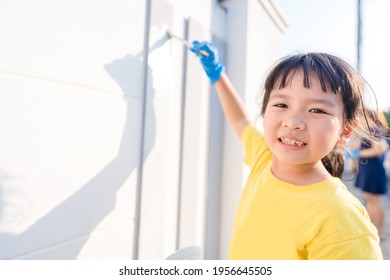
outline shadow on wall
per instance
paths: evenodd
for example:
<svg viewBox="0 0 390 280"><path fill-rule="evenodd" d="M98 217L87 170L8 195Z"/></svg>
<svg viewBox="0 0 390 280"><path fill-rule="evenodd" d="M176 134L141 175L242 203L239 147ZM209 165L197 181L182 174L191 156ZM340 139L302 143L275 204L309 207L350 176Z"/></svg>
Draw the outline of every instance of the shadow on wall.
<svg viewBox="0 0 390 280"><path fill-rule="evenodd" d="M0 259L76 259L91 233L104 218L115 209L117 191L123 186L126 180L138 165L139 150L135 148L139 145L140 119L139 112L143 111L135 107L136 103L138 107L141 102L130 102L130 98L135 86L141 83L143 75L139 73L139 69L144 69L144 64L141 53L135 56L129 55L104 66L106 70L110 75L120 86L124 94L123 98L127 105L127 115L119 150L115 158L76 192L49 212L20 234L16 235L0 233ZM146 139L143 154L145 160L154 145L155 137L155 120L153 106L153 99L152 74L149 66L147 73L148 89L146 103L148 118L149 134ZM3 185L3 175L0 179L0 218L3 202ZM129 197L129 209L134 206ZM108 239L104 241L108 243L113 239ZM131 248L126 249L131 255ZM66 240L64 240L64 233L66 233Z"/></svg>

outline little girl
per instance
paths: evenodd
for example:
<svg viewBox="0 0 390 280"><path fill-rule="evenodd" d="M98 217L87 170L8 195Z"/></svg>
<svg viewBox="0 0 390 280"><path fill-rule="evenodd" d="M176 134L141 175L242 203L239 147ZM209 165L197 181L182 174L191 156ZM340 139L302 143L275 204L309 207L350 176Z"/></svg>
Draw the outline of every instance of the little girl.
<svg viewBox="0 0 390 280"><path fill-rule="evenodd" d="M311 53L289 56L279 61L266 79L261 113L264 119L264 134L251 123L241 100L227 77L215 47L207 42L200 43L195 41L191 51L198 55L206 73L216 88L226 117L242 141L245 149L245 163L249 165L251 171L244 189L235 218L229 253L229 259L309 259L313 260L362 259L382 259L378 235L364 207L347 189L340 179L343 171L343 157L340 149L358 128L358 114L366 109L363 105L363 80L353 68L340 58L325 53ZM201 50L208 52L208 56L202 55Z"/></svg>

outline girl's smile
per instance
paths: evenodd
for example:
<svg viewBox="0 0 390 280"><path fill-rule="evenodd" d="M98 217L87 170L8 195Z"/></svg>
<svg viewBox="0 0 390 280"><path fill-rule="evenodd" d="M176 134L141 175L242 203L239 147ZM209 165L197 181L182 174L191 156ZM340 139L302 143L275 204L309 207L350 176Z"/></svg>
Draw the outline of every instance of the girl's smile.
<svg viewBox="0 0 390 280"><path fill-rule="evenodd" d="M284 147L285 149L294 150L299 150L304 148L307 143L295 137L287 136L282 136L284 137L280 137L279 140L283 148Z"/></svg>

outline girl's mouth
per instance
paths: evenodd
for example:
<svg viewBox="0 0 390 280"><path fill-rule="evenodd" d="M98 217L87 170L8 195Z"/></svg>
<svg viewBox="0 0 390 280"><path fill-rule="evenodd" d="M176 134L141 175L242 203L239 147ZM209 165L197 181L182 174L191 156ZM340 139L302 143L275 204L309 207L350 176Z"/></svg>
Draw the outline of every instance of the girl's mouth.
<svg viewBox="0 0 390 280"><path fill-rule="evenodd" d="M304 142L297 139L285 137L281 137L280 139L279 137L279 141L284 144L293 146L300 147L307 145L308 144Z"/></svg>

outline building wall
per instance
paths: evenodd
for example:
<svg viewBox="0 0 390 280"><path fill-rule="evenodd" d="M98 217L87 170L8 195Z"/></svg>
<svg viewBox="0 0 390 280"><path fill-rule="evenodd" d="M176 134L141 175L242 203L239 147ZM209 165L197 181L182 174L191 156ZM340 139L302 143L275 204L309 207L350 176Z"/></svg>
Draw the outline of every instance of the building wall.
<svg viewBox="0 0 390 280"><path fill-rule="evenodd" d="M0 258L44 259L109 258L131 258L134 220L135 189L139 165L140 129L144 74L143 49L145 30L146 1L109 0L95 1L44 1L4 0L0 12L0 32L2 39L0 46L0 126L3 135L0 139Z"/></svg>
<svg viewBox="0 0 390 280"><path fill-rule="evenodd" d="M179 41L167 38L167 30L190 40L212 40L218 46L229 73L248 104L255 93L266 64L278 55L282 29L275 28L275 16L264 11L273 1L151 0L49 1L4 0L0 12L0 33L3 37L0 49L0 124L3 135L0 139L0 259L163 259L177 249L194 245L202 247L205 258L225 258L233 215L245 174L241 161L241 145L225 123L220 105L196 57L185 49Z"/></svg>

